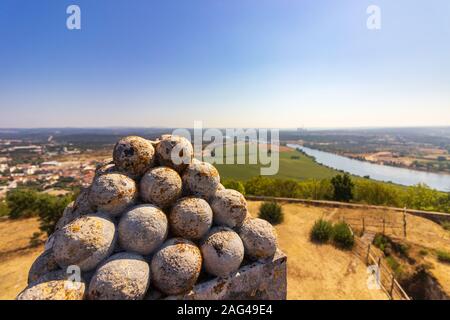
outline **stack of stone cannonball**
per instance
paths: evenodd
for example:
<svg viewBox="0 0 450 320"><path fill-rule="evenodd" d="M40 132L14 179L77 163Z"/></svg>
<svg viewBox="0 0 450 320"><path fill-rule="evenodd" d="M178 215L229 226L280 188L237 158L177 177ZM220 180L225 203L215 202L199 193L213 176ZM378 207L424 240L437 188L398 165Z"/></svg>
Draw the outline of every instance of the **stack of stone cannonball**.
<svg viewBox="0 0 450 320"><path fill-rule="evenodd" d="M277 247L275 229L265 220L251 218L248 213L246 200L238 191L223 188L218 171L211 164L193 159L193 147L186 138L164 134L158 141L150 141L134 135L120 139L114 148L112 161L99 165L92 185L81 192L77 199L66 208L53 233L47 242L46 249L36 260L29 271L28 286L18 295L17 299L142 299L152 296L166 296L184 294L190 291L199 280L214 277L226 277L238 271L244 260L248 261L271 258L275 253Z"/></svg>

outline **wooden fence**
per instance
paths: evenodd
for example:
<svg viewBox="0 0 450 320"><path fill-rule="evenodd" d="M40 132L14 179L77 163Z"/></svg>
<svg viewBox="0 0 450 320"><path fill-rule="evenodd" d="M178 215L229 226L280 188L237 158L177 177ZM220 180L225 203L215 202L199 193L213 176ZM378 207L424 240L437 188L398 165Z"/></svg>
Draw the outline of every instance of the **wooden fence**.
<svg viewBox="0 0 450 320"><path fill-rule="evenodd" d="M355 244L353 248L353 253L357 256L364 261L367 266L373 265L377 265L379 283L381 287L388 295L392 300L410 300L410 298L400 285L393 274L383 258L382 252L380 251L371 244L367 244L362 241L359 237L355 237Z"/></svg>
<svg viewBox="0 0 450 320"><path fill-rule="evenodd" d="M345 222L349 225L354 229L362 232L363 233L367 232L380 233L384 235L388 235L399 238L407 238L407 224L406 213L404 213L401 219L389 219L385 218L365 217L349 217L341 216L340 219Z"/></svg>

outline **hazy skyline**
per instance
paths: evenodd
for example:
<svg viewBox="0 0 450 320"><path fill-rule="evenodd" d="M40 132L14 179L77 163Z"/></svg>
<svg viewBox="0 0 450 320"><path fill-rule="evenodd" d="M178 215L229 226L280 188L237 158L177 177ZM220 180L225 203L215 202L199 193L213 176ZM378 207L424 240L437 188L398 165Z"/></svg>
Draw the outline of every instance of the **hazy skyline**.
<svg viewBox="0 0 450 320"><path fill-rule="evenodd" d="M318 0L314 1L288 0L255 0L125 1L87 0L51 1L2 0L0 7L0 127L98 127L111 126L134 127L192 127L195 120L202 120L205 127L274 127L278 128L436 126L450 125L450 4L449 0L413 1ZM81 7L81 30L67 30L66 25L66 9L71 3ZM366 9L373 3L381 8L381 30L368 30Z"/></svg>

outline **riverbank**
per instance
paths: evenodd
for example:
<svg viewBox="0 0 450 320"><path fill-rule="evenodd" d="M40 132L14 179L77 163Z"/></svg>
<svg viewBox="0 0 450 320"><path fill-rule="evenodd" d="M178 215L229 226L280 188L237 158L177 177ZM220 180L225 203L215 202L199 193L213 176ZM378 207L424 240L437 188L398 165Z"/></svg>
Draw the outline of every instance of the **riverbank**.
<svg viewBox="0 0 450 320"><path fill-rule="evenodd" d="M299 150L314 159L318 163L329 168L336 170L344 171L356 176L363 177L370 177L370 179L407 186L413 186L419 184L425 184L430 187L439 191L450 192L450 175L418 171L404 168L381 165L359 160L352 159L335 154L305 147L297 144L287 144L287 146L293 149Z"/></svg>

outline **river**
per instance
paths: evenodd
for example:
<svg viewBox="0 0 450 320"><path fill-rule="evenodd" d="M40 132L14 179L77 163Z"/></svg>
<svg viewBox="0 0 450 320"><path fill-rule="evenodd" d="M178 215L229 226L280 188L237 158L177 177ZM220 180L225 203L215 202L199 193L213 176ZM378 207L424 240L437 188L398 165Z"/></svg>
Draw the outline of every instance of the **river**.
<svg viewBox="0 0 450 320"><path fill-rule="evenodd" d="M450 191L450 174L443 174L413 170L385 165L381 165L363 161L352 159L331 153L317 150L294 144L287 144L287 146L291 148L300 149L308 155L314 157L317 162L324 165L338 170L342 170L361 177L368 176L372 179L404 185L408 186L415 185L419 183L424 183L430 187L442 191Z"/></svg>

